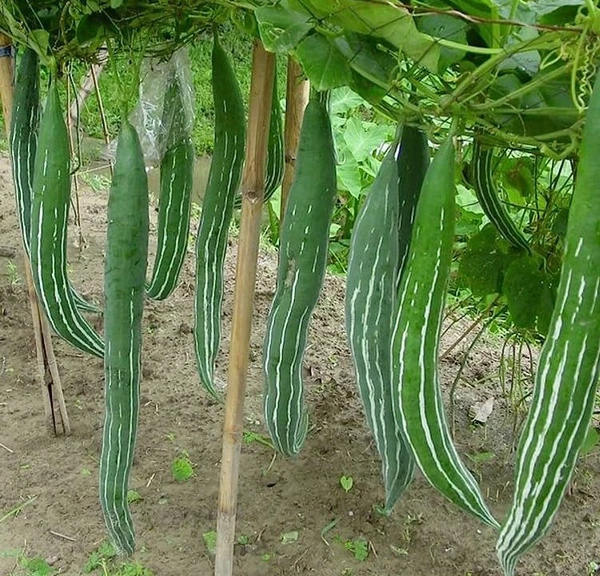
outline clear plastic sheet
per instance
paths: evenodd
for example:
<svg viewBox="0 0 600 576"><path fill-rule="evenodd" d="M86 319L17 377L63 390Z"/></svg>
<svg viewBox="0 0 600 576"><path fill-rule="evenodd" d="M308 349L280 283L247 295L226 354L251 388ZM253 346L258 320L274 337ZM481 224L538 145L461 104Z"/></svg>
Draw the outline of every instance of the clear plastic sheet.
<svg viewBox="0 0 600 576"><path fill-rule="evenodd" d="M194 99L193 82L188 53L186 48L182 48L173 54L169 60L164 61L148 58L143 61L140 74L139 102L129 116L129 120L138 132L147 168L159 165L168 145L172 145L176 140L190 137L194 121ZM182 106L173 107L165 104L166 98L169 88L174 82L179 84ZM108 146L108 156L113 158L116 151L116 138Z"/></svg>

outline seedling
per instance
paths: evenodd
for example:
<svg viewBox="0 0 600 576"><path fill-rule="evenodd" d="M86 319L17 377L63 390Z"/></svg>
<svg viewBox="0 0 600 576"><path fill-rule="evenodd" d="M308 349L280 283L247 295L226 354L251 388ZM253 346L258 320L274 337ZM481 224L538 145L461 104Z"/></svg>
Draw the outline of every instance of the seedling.
<svg viewBox="0 0 600 576"><path fill-rule="evenodd" d="M353 480L352 476L348 476L342 475L339 480L341 486L347 494L352 488L353 486Z"/></svg>
<svg viewBox="0 0 600 576"><path fill-rule="evenodd" d="M346 540L344 543L344 547L349 551L353 553L354 557L357 561L363 562L368 558L369 552L369 546L367 541L362 538L351 540Z"/></svg>
<svg viewBox="0 0 600 576"><path fill-rule="evenodd" d="M215 530L203 533L203 538L209 554L214 555L216 551L217 535Z"/></svg>
<svg viewBox="0 0 600 576"><path fill-rule="evenodd" d="M186 481L192 477L194 473L192 464L186 451L182 451L180 455L174 460L171 467L173 477L177 482L182 482Z"/></svg>
<svg viewBox="0 0 600 576"><path fill-rule="evenodd" d="M127 499L129 503L131 503L143 500L142 496L136 490L130 489L127 494Z"/></svg>

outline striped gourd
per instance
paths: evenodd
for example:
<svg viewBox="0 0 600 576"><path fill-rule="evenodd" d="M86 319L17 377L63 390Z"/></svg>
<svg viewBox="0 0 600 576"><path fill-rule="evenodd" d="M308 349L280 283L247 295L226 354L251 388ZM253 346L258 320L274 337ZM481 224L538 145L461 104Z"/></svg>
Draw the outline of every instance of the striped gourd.
<svg viewBox="0 0 600 576"><path fill-rule="evenodd" d="M80 350L102 357L105 349L102 340L78 310L67 277L67 227L70 197L70 159L68 135L61 109L56 81L53 79L50 85L45 108L40 121L38 146L36 151L31 210L31 259L32 275L40 303L51 325L57 334Z"/></svg>
<svg viewBox="0 0 600 576"><path fill-rule="evenodd" d="M600 166L600 77L597 78L589 106L580 149L580 159L566 233L564 258L555 306L547 337L540 354L530 411L522 432L517 453L515 491L512 505L499 537L497 551L506 575L513 575L517 558L534 545L547 532L558 509L575 467L576 460L590 425L600 374Z"/></svg>
<svg viewBox="0 0 600 576"><path fill-rule="evenodd" d="M426 134L417 128L407 125L403 127L398 160L398 187L400 195L398 226L398 234L399 250L397 283L399 287L406 260L408 256L416 209L422 186L430 161L430 155L428 142Z"/></svg>
<svg viewBox="0 0 600 576"><path fill-rule="evenodd" d="M239 85L227 56L215 35L212 57L212 81L215 112L215 128L214 151L196 241L196 288L194 337L197 365L201 383L212 396L219 397L213 382L214 367L220 344L221 330L221 310L224 283L223 272L229 229L233 211L234 198L240 184L245 152L245 113Z"/></svg>
<svg viewBox="0 0 600 576"><path fill-rule="evenodd" d="M162 300L168 297L176 287L188 245L194 163L194 147L189 134L184 128L185 118L179 78L174 78L167 91L164 104L172 113L172 121L169 126L166 151L161 161L160 172L160 183L157 250L151 278L146 289L147 296L152 299Z"/></svg>
<svg viewBox="0 0 600 576"><path fill-rule="evenodd" d="M31 205L31 200L35 158L37 147L38 130L40 111L39 68L39 58L36 52L30 48L26 48L21 59L16 76L10 135L10 150L16 199L17 210L25 251L30 255Z"/></svg>
<svg viewBox="0 0 600 576"><path fill-rule="evenodd" d="M418 465L431 484L457 505L495 527L499 526L487 508L476 482L462 462L452 442L444 412L437 366L442 315L452 256L455 210L454 162L455 158L453 141L449 138L440 148L426 173L417 207L409 254L401 280L392 336L392 375L396 388L393 394L395 416L401 423L404 434L408 441Z"/></svg>
<svg viewBox="0 0 600 576"><path fill-rule="evenodd" d="M141 368L142 320L148 241L148 188L142 149L135 129L125 121L121 128L118 140L113 178L108 201L108 222L104 278L105 300L104 331L106 342L104 361L105 385L105 415L100 465L99 484L100 500L108 532L119 551L130 555L134 549L134 531L127 498L129 476L133 460L139 410L139 395Z"/></svg>
<svg viewBox="0 0 600 576"><path fill-rule="evenodd" d="M284 138L282 112L278 94L276 76L275 74L274 81L270 122L265 179L265 188L263 202L267 202L277 190L283 181L285 161ZM242 204L242 200L241 195L236 195L235 208L240 208Z"/></svg>
<svg viewBox="0 0 600 576"><path fill-rule="evenodd" d="M473 146L472 177L475 194L485 214L496 227L501 235L514 246L530 251L529 243L521 231L516 225L501 201L493 179L493 167L494 149L483 145L475 140Z"/></svg>
<svg viewBox="0 0 600 576"><path fill-rule="evenodd" d="M407 238L410 242L410 217L401 218L400 201L407 208L406 196L417 198L419 190L412 190L407 177L399 187L399 143L397 139L391 146L370 189L353 228L347 276L345 307L347 332L354 363L357 385L367 420L382 461L382 472L386 493L385 510L390 511L401 494L413 479L415 463L393 413L390 354L391 344L392 316L395 306L398 282L397 277L401 275L399 234L408 231ZM403 142L401 150L403 154L410 155L409 146Z"/></svg>
<svg viewBox="0 0 600 576"><path fill-rule="evenodd" d="M263 363L265 375L264 406L265 422L276 448L286 455L296 455L300 449L307 433L308 419L303 404L302 362L306 344L308 324L321 290L326 267L329 230L336 194L335 151L327 108L318 97L312 97L306 109L301 128L295 177L290 189L282 226L276 290L268 318L263 353Z"/></svg>
<svg viewBox="0 0 600 576"><path fill-rule="evenodd" d="M16 77L10 136L10 150L17 210L24 248L28 258L30 257L31 233L31 214L32 192L35 158L37 147L40 110L39 67L39 58L36 52L29 48L25 48L20 61ZM101 312L97 307L89 303L69 284L77 308L84 311Z"/></svg>

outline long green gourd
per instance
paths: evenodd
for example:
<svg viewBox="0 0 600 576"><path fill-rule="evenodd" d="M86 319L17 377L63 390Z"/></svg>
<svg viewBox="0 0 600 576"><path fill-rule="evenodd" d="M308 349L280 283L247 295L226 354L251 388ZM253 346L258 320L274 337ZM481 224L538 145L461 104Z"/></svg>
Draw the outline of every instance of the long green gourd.
<svg viewBox="0 0 600 576"><path fill-rule="evenodd" d="M499 526L486 506L477 484L462 462L453 444L445 417L437 369L437 362L443 310L451 263L454 232L455 204L454 166L455 158L453 141L450 137L439 149L426 173L417 207L409 254L401 280L392 336L392 372L395 388L393 392L395 417L399 421L419 467L432 485L457 505L494 527Z"/></svg>
<svg viewBox="0 0 600 576"><path fill-rule="evenodd" d="M180 80L174 77L167 90L164 104L166 112L171 111L171 121L169 125L165 153L160 164L160 183L157 249L151 279L145 291L150 299L162 300L168 297L176 287L187 249L189 236L194 163L194 147L188 130L185 125Z"/></svg>
<svg viewBox="0 0 600 576"><path fill-rule="evenodd" d="M33 280L40 303L48 320L57 334L80 350L102 357L104 352L104 346L101 338L78 310L67 276L67 229L70 195L70 156L68 135L61 108L56 81L52 78L45 107L39 126L39 139L35 159L32 189L30 253Z"/></svg>
<svg viewBox="0 0 600 576"><path fill-rule="evenodd" d="M99 478L100 500L107 529L115 546L123 553L130 554L134 549L134 531L127 498L129 476L133 460L138 421L141 369L142 319L148 246L148 187L142 149L135 129L129 123L123 122L118 139L115 166L108 204L108 222L104 278L105 300L104 331L106 342L104 361L105 385L105 415Z"/></svg>
<svg viewBox="0 0 600 576"><path fill-rule="evenodd" d="M529 243L521 231L516 225L501 201L493 179L493 168L494 148L484 147L479 141L474 140L473 149L472 172L473 183L476 196L485 214L496 227L502 236L514 246L531 252Z"/></svg>
<svg viewBox="0 0 600 576"><path fill-rule="evenodd" d="M31 200L35 158L37 147L38 131L40 110L39 67L39 58L36 52L30 48L26 48L22 55L16 75L10 135L10 151L18 216L25 250L29 257L30 252L31 222Z"/></svg>
<svg viewBox="0 0 600 576"><path fill-rule="evenodd" d="M421 182L409 182L406 159L415 153L404 132L401 146L398 139L394 141L384 159L357 218L352 233L345 298L346 328L354 363L357 385L367 420L382 461L382 473L386 493L385 510L390 513L395 503L414 476L415 463L398 422L394 419L392 397L391 350L392 318L397 297L398 278L402 273L400 251L405 255L408 251L408 242L404 246L398 241L401 234L409 241L412 225L407 197L415 204L419 194ZM404 174L403 182L399 179L400 163ZM401 214L401 201L406 213Z"/></svg>
<svg viewBox="0 0 600 576"><path fill-rule="evenodd" d="M298 453L307 434L308 420L303 403L302 362L305 350L309 320L318 299L325 275L330 224L336 197L335 153L328 110L319 97L313 95L305 111L300 134L295 177L289 192L282 228L276 290L268 317L263 352L263 365L265 374L264 407L265 422L275 447L284 454L291 456Z"/></svg>
<svg viewBox="0 0 600 576"><path fill-rule="evenodd" d="M506 576L513 576L517 559L544 536L557 512L573 473L578 455L588 432L595 402L600 373L600 164L600 75L596 80L586 117L579 156L580 160L568 220L562 269L555 306L548 333L540 354L530 411L521 435L517 455L515 491L511 508L500 533L497 545L498 555Z"/></svg>
<svg viewBox="0 0 600 576"><path fill-rule="evenodd" d="M398 159L398 187L400 199L398 223L398 233L399 251L397 281L398 288L409 252L415 214L421 190L430 162L430 154L428 140L426 134L418 128L409 125L405 125L402 130L402 134Z"/></svg>
<svg viewBox="0 0 600 576"><path fill-rule="evenodd" d="M263 202L267 202L277 190L281 184L283 180L285 165L285 156L284 131L281 106L279 100L276 77L275 75L274 80L269 132L265 180L265 188ZM242 200L241 195L237 194L234 206L237 210L242 206Z"/></svg>
<svg viewBox="0 0 600 576"><path fill-rule="evenodd" d="M17 210L24 248L29 259L31 251L31 211L33 178L38 139L39 121L40 117L39 58L36 52L30 48L25 48L19 64L16 76L10 135L10 151ZM97 307L87 302L69 283L76 307L84 311L101 312Z"/></svg>
<svg viewBox="0 0 600 576"><path fill-rule="evenodd" d="M221 330L221 311L224 282L224 263L235 195L240 185L245 153L245 113L240 88L228 58L215 35L212 56L212 81L215 112L215 128L214 151L196 241L196 288L194 336L197 365L201 383L212 396L219 398L214 382L214 367L220 344Z"/></svg>

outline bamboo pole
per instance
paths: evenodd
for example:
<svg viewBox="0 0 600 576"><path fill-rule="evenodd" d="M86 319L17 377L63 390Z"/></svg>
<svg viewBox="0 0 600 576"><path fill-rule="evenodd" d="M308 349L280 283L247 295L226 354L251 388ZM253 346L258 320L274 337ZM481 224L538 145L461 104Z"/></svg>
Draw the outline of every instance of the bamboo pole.
<svg viewBox="0 0 600 576"><path fill-rule="evenodd" d="M31 274L30 264L23 248L23 262L32 318L36 350L36 358L39 384L41 388L46 422L46 426L52 429L55 435L59 434L58 424L55 416L53 399L57 401L62 427L63 434L67 435L71 434L70 423L64 399L61 382L48 324L40 309L35 291ZM7 138L10 144L10 129L14 92L13 78L14 72L12 58L3 55L0 59L0 95ZM0 33L0 51L5 47L10 47L11 43L10 38Z"/></svg>
<svg viewBox="0 0 600 576"><path fill-rule="evenodd" d="M242 209L237 262L230 354L229 377L225 410L217 530L217 540L215 566L215 576L231 576L233 571L233 555L243 419L244 401L251 329L260 234L269 125L275 65L274 54L266 52L259 41L254 43L245 170L242 185Z"/></svg>
<svg viewBox="0 0 600 576"><path fill-rule="evenodd" d="M304 78L301 66L289 55L288 60L284 139L285 143L285 167L282 185L280 209L280 221L282 223L288 195L294 176L295 164L300 132L304 111L308 103L310 87L309 81Z"/></svg>

